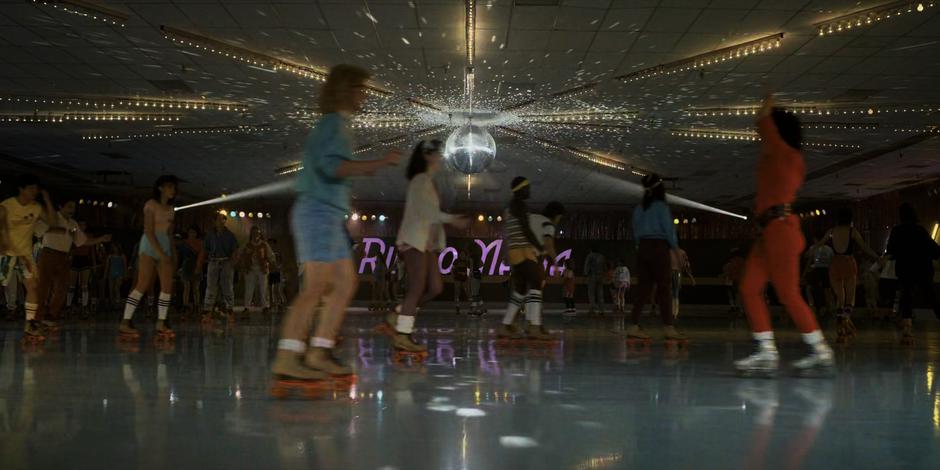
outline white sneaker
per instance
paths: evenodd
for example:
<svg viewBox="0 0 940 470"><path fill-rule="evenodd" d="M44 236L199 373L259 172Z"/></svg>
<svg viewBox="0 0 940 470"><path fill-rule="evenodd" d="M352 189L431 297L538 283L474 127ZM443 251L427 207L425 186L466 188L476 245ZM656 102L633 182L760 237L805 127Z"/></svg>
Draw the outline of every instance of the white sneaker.
<svg viewBox="0 0 940 470"><path fill-rule="evenodd" d="M765 349L761 349L747 357L734 362L735 368L742 372L774 372L778 369L779 363L779 353L775 350Z"/></svg>

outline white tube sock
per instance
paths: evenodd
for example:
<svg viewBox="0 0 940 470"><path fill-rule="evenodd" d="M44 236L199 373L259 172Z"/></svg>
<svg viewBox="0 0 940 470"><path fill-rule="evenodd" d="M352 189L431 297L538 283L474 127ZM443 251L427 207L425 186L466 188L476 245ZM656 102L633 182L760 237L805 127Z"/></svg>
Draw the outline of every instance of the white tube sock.
<svg viewBox="0 0 940 470"><path fill-rule="evenodd" d="M533 289L528 292L526 297L525 304L526 318L529 323L533 325L541 325L542 321L541 314L543 297L542 296L542 291Z"/></svg>
<svg viewBox="0 0 940 470"><path fill-rule="evenodd" d="M513 291L511 294L510 300L503 320L503 325L510 325L514 322L515 316L521 308L525 300L524 296Z"/></svg>
<svg viewBox="0 0 940 470"><path fill-rule="evenodd" d="M761 350L776 351L777 349L775 344L774 335L773 331L768 331L762 332L753 333L753 337L755 341L757 341Z"/></svg>
<svg viewBox="0 0 940 470"><path fill-rule="evenodd" d="M158 320L165 320L167 317L171 302L172 294L168 293L162 293L162 291L159 295L158 304Z"/></svg>
<svg viewBox="0 0 940 470"><path fill-rule="evenodd" d="M38 304L34 303L26 302L24 305L25 310L26 320L29 321L35 320L37 309L38 311Z"/></svg>
<svg viewBox="0 0 940 470"><path fill-rule="evenodd" d="M135 289L131 291L126 301L123 318L126 320L130 320L133 316L141 298L142 298L143 294Z"/></svg>
<svg viewBox="0 0 940 470"><path fill-rule="evenodd" d="M310 345L313 347L332 349L335 345L335 341L330 339L315 337L310 339Z"/></svg>
<svg viewBox="0 0 940 470"><path fill-rule="evenodd" d="M299 340L287 339L281 339L278 343L278 349L291 351L299 354L305 352L306 348L304 342Z"/></svg>
<svg viewBox="0 0 940 470"><path fill-rule="evenodd" d="M415 316L398 315L397 319L396 330L398 333L407 334L411 334L413 331L413 327L415 320Z"/></svg>

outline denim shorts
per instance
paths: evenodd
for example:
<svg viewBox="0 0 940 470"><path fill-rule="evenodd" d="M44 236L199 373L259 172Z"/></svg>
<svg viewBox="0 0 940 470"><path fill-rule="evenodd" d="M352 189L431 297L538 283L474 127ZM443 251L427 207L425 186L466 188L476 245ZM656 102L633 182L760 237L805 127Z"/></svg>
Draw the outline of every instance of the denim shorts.
<svg viewBox="0 0 940 470"><path fill-rule="evenodd" d="M155 260L160 261L160 256L156 250L156 248L152 246L148 237L144 234L141 239L138 252L140 254L149 256ZM157 240L164 253L171 256L172 254L169 234L160 232L162 233L155 233L155 237Z"/></svg>
<svg viewBox="0 0 940 470"><path fill-rule="evenodd" d="M345 215L342 210L314 201L297 199L291 211L291 224L298 262L333 262L352 258L352 243L346 227Z"/></svg>

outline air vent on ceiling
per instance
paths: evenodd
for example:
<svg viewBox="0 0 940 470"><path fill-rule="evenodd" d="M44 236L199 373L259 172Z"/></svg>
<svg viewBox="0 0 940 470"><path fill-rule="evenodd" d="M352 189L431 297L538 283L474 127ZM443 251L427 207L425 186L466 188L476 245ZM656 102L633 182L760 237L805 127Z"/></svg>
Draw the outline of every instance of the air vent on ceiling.
<svg viewBox="0 0 940 470"><path fill-rule="evenodd" d="M182 80L148 80L152 85L158 89L165 92L183 94L195 94L194 90Z"/></svg>
<svg viewBox="0 0 940 470"><path fill-rule="evenodd" d="M878 89L849 89L830 100L834 102L853 102L851 103L863 102L875 95L881 93L882 90Z"/></svg>
<svg viewBox="0 0 940 470"><path fill-rule="evenodd" d="M99 154L115 160L129 160L131 157L121 153L111 152L102 152Z"/></svg>

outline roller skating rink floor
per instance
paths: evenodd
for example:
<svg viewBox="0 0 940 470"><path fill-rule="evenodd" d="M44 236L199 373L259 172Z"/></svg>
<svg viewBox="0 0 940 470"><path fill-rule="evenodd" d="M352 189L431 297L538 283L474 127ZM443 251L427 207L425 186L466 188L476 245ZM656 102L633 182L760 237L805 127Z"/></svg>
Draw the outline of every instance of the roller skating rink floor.
<svg viewBox="0 0 940 470"><path fill-rule="evenodd" d="M546 327L561 337L556 344L499 343L494 335L502 310L496 306L483 318L455 315L452 305L422 310L414 337L430 347L427 361L392 361L390 337L373 331L384 316L356 307L348 315L338 356L356 369L356 383L315 394L295 393L272 398L269 369L278 337L277 318L256 314L232 324L174 323L175 342L154 342L152 320L139 318L140 341L117 341L117 319L67 323L41 345L22 345L22 322L0 322L0 468L353 469L529 469L940 468L940 322L921 313L914 346L902 346L897 328L856 314L859 336L846 345L835 345L837 366L833 378L806 378L790 375L787 364L806 352L792 326L777 323L782 366L776 378L742 378L735 375L731 362L752 352L745 321L731 327L724 316L688 316L679 326L691 338L688 347L665 348L657 319L644 317L644 329L653 337L651 346L631 345L619 333L621 317L579 317L564 323L558 309L547 311ZM834 321L825 321L827 339L835 338Z"/></svg>

